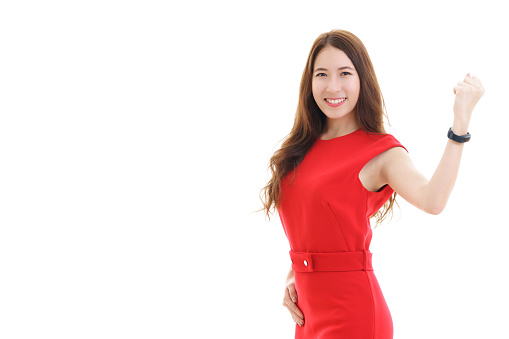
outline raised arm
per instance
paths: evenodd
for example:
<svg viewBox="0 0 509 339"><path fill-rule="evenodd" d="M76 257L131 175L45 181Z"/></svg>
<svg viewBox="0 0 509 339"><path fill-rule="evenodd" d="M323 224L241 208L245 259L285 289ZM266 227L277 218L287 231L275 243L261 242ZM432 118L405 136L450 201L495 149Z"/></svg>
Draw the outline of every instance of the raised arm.
<svg viewBox="0 0 509 339"><path fill-rule="evenodd" d="M440 214L445 207L456 180L464 145L453 140L447 139L447 143L441 160L432 177L429 181L415 168L409 156L405 150L399 147L386 151L380 159L380 174L382 182L389 184L397 193L410 203L424 211L431 214ZM452 126L452 131L459 136L467 134L472 111L484 92L484 88L478 78L467 76L453 88L456 96L453 109L454 113L454 120Z"/></svg>

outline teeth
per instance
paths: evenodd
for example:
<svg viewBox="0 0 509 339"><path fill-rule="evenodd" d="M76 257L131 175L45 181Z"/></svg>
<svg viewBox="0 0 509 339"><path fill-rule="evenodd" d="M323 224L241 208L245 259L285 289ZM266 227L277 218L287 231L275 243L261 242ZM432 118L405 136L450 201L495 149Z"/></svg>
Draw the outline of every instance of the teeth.
<svg viewBox="0 0 509 339"><path fill-rule="evenodd" d="M328 102L332 104L337 104L342 102L347 98L341 98L343 99L338 99L334 100L324 99Z"/></svg>

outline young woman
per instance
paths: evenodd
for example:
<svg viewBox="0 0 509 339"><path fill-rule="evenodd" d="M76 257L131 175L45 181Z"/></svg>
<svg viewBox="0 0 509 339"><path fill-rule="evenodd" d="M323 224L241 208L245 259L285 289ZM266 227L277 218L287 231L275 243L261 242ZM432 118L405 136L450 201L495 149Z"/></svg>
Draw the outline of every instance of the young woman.
<svg viewBox="0 0 509 339"><path fill-rule="evenodd" d="M308 339L386 339L393 338L393 327L391 315L373 270L369 248L372 235L370 217L380 222L392 208L396 193L418 208L430 214L438 214L444 209L456 179L464 144L469 139L468 128L472 110L485 91L478 77L468 75L454 87L455 100L453 109L454 117L443 156L435 172L429 181L415 168L405 148L391 135L385 132L383 124L383 99L370 58L362 42L352 33L342 30L333 30L318 37L312 46L301 80L299 102L292 130L270 160L272 178L262 190L264 209L267 215L276 208L290 244L291 267L287 277L283 303L296 323L295 338Z"/></svg>

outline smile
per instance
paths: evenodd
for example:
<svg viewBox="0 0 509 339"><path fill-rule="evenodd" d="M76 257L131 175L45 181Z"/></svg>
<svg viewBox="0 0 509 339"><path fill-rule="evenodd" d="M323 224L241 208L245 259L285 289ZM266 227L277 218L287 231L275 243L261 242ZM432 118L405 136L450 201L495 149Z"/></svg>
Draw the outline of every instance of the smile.
<svg viewBox="0 0 509 339"><path fill-rule="evenodd" d="M324 100L326 101L329 106L334 107L338 107L342 105L346 99L347 98L331 99L325 98Z"/></svg>

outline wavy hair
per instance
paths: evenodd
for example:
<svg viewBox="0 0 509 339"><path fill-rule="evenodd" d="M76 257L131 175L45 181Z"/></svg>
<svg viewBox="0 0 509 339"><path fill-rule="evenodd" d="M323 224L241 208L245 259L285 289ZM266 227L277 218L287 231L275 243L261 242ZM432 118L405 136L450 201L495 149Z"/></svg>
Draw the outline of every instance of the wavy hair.
<svg viewBox="0 0 509 339"><path fill-rule="evenodd" d="M271 178L259 193L264 207L258 211L265 211L266 215L270 219L270 214L279 209L280 203L281 182L284 176L293 171L294 176L297 167L316 140L324 132L327 117L319 108L314 99L312 92L312 74L317 55L327 46L331 46L343 51L352 62L358 74L360 81L360 91L358 101L355 107L355 118L358 125L366 133L385 134L384 121L384 115L388 119L383 98L371 60L365 47L359 38L350 32L343 30L333 30L318 36L311 48L301 79L298 104L294 120L294 124L289 134L284 138L281 146L270 159L268 168L271 172ZM396 193L394 193L380 210L370 217L375 219L378 226L392 210L395 202Z"/></svg>

